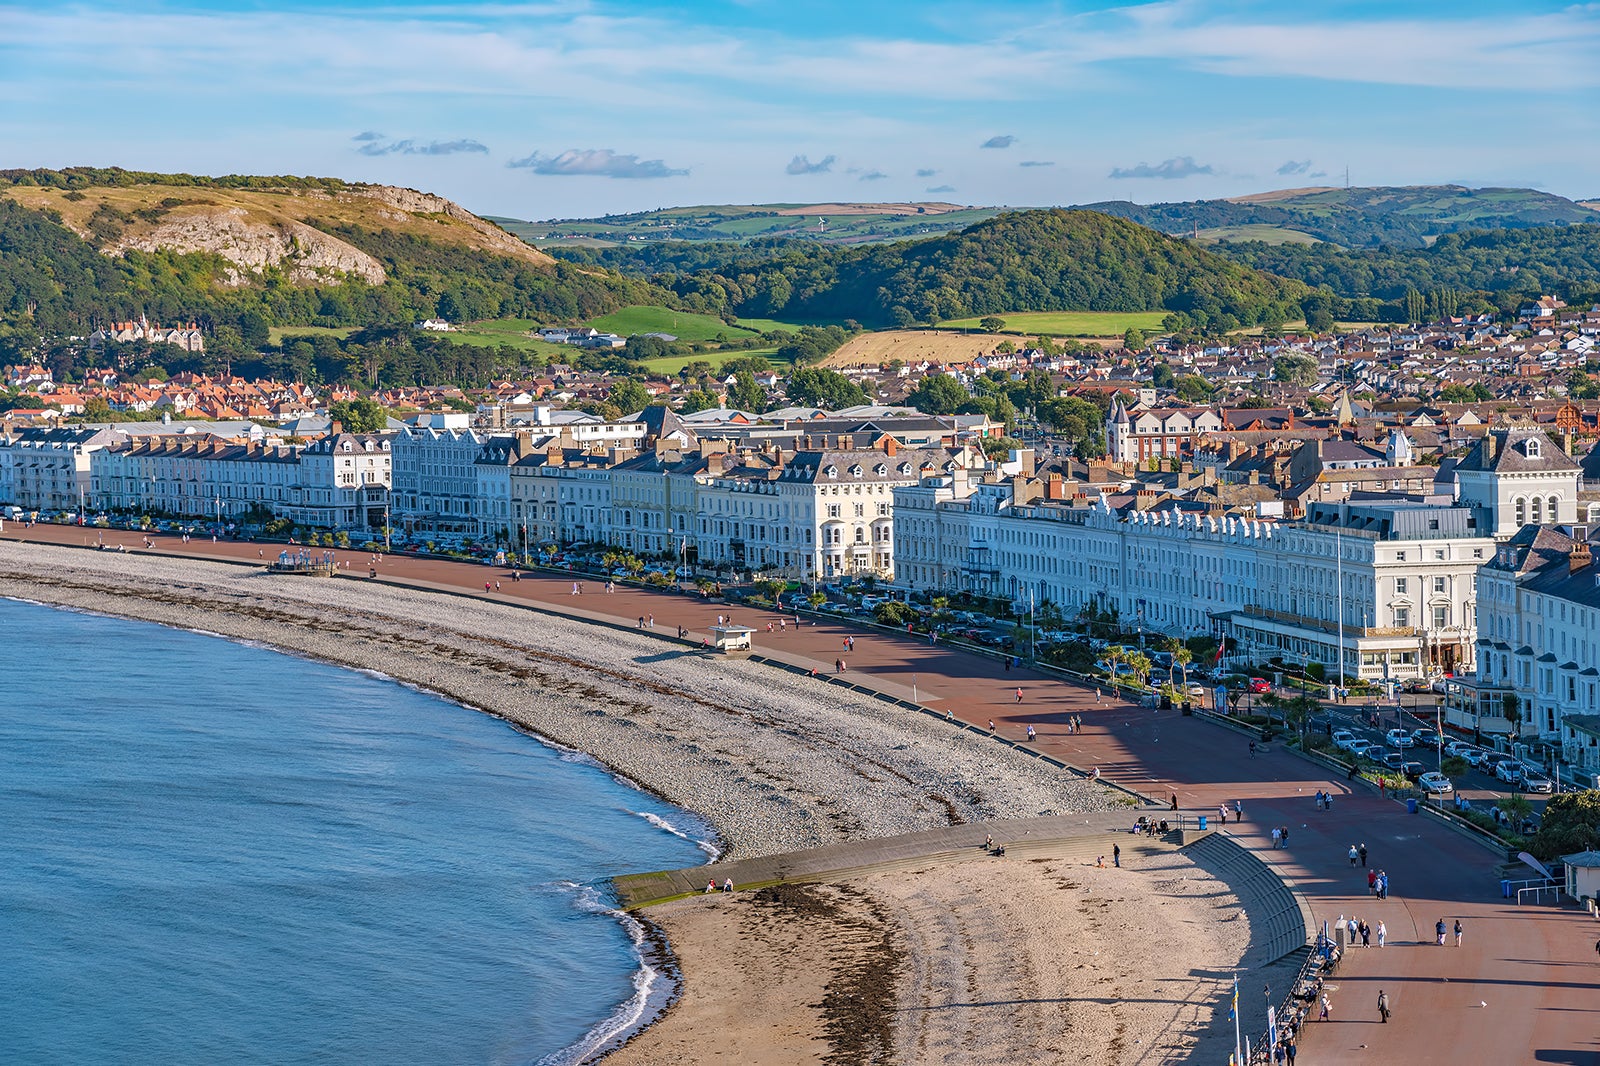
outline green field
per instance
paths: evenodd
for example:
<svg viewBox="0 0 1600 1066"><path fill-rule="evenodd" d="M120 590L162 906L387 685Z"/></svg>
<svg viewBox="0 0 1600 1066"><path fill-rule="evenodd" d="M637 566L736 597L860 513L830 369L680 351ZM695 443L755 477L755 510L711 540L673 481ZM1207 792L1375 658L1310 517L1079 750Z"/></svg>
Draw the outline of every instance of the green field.
<svg viewBox="0 0 1600 1066"><path fill-rule="evenodd" d="M758 237L799 239L828 243L857 243L915 238L961 229L1001 213L996 207L965 207L939 202L930 203L706 205L594 218L528 222L496 217L493 221L524 240L546 248L616 244L632 241L744 241Z"/></svg>
<svg viewBox="0 0 1600 1066"><path fill-rule="evenodd" d="M674 375L691 362L702 361L709 363L716 370L730 360L750 356L760 356L766 358L776 369L789 365L788 361L778 359L775 348L760 348L762 349L718 351L685 355L671 355L645 360L642 364L651 374Z"/></svg>
<svg viewBox="0 0 1600 1066"><path fill-rule="evenodd" d="M357 331L356 327L280 326L269 327L269 342L273 344L281 344L285 337L307 337L320 335L331 336L342 339Z"/></svg>
<svg viewBox="0 0 1600 1066"><path fill-rule="evenodd" d="M761 330L729 325L716 316L674 310L659 306L632 306L591 320L588 325L595 329L625 337L643 333L666 333L688 343L713 341L719 334L733 340L757 335Z"/></svg>
<svg viewBox="0 0 1600 1066"><path fill-rule="evenodd" d="M1199 241L1231 241L1235 242L1258 241L1269 244L1318 244L1320 239L1296 229L1264 224L1244 224L1238 225L1199 229L1197 235Z"/></svg>
<svg viewBox="0 0 1600 1066"><path fill-rule="evenodd" d="M799 324L769 319L753 318L741 318L737 320L739 326L759 333L776 332L795 333L801 328Z"/></svg>
<svg viewBox="0 0 1600 1066"><path fill-rule="evenodd" d="M1036 336L1106 337L1123 335L1131 327L1147 332L1159 332L1166 311L1147 312L1023 312L997 315L1005 322L1002 333ZM979 317L940 322L939 329L979 329Z"/></svg>

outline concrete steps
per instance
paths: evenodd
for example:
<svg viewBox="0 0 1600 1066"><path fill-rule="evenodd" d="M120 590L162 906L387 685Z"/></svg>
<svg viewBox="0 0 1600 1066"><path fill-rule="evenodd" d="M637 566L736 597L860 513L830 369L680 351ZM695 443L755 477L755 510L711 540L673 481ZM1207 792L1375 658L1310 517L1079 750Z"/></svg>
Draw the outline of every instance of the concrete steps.
<svg viewBox="0 0 1600 1066"><path fill-rule="evenodd" d="M1252 949L1259 949L1264 956L1263 963L1270 963L1305 949L1313 934L1310 911L1298 894L1292 890L1263 862L1247 849L1222 834L1213 833L1200 840L1186 845L1183 850L1214 875L1225 881L1237 895L1251 923Z"/></svg>

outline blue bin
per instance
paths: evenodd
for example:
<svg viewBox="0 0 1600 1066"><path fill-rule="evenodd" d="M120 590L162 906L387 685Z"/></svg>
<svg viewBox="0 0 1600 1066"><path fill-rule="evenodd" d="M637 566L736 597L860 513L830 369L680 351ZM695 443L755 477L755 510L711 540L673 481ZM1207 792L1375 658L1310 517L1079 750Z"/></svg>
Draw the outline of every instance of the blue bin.
<svg viewBox="0 0 1600 1066"><path fill-rule="evenodd" d="M1208 816L1204 815L1200 815L1198 818L1198 829L1205 830L1208 826Z"/></svg>
<svg viewBox="0 0 1600 1066"><path fill-rule="evenodd" d="M1414 798L1408 798L1406 802L1408 813L1415 814L1418 812L1418 800Z"/></svg>
<svg viewBox="0 0 1600 1066"><path fill-rule="evenodd" d="M1513 896L1511 881L1508 879L1501 879L1500 884L1503 898L1509 898Z"/></svg>

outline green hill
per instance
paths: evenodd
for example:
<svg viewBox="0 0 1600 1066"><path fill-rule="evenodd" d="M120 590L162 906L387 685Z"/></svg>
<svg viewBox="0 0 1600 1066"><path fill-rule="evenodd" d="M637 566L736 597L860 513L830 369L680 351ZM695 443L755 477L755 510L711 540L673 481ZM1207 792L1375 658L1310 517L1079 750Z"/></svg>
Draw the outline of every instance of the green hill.
<svg viewBox="0 0 1600 1066"><path fill-rule="evenodd" d="M633 304L658 303L662 294L646 282L558 261L443 198L406 189L345 183L336 179L151 174L113 169L72 168L64 171L0 171L0 328L10 337L84 335L102 323L145 316L162 323L198 322L209 331L227 325L251 336L275 326L361 327L441 316L454 320L512 317L577 322Z"/></svg>
<svg viewBox="0 0 1600 1066"><path fill-rule="evenodd" d="M1032 311L1203 311L1208 317L1231 316L1242 324L1255 323L1271 310L1286 312L1303 288L1229 261L1191 244L1106 214L1054 209L1007 213L955 232L925 239L847 248L827 248L804 242L758 242L748 246L675 244L634 254L647 262L653 281L673 289L687 306L698 303L706 310L730 309L740 316L904 326L913 323ZM599 260L618 266L620 253Z"/></svg>
<svg viewBox="0 0 1600 1066"><path fill-rule="evenodd" d="M1538 190L1498 188L1470 189L1456 184L1397 187L1292 189L1228 199L1143 205L1119 200L1086 205L1085 209L1106 212L1176 236L1247 227L1265 227L1283 234L1300 234L1348 247L1423 247L1439 235L1466 230L1531 228L1594 222L1594 212L1579 203ZM1259 232L1252 235L1217 235L1219 239L1278 239Z"/></svg>

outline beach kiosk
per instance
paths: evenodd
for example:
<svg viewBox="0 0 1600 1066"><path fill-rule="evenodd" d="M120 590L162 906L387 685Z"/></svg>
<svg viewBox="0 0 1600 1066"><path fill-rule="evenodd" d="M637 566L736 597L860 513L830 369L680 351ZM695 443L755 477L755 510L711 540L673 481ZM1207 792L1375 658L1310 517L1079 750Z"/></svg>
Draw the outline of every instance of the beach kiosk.
<svg viewBox="0 0 1600 1066"><path fill-rule="evenodd" d="M749 627L727 623L710 627L714 647L719 651L727 654L750 651L752 647L752 638L755 630Z"/></svg>
<svg viewBox="0 0 1600 1066"><path fill-rule="evenodd" d="M1600 901L1600 851L1590 850L1565 856L1561 859L1565 865L1565 893L1576 901Z"/></svg>

